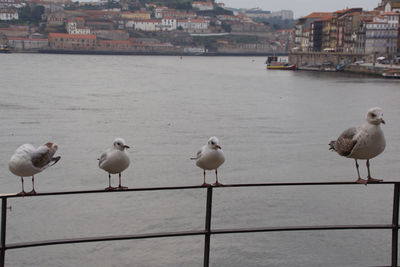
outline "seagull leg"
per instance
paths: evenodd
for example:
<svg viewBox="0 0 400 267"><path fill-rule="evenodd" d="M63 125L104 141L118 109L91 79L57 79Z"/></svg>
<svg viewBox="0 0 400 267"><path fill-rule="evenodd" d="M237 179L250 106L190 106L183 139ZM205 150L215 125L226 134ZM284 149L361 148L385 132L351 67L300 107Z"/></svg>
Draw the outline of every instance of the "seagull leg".
<svg viewBox="0 0 400 267"><path fill-rule="evenodd" d="M216 183L212 184L215 186L220 186L224 184L220 183L219 184L218 178L218 174L217 169L215 169L216 179Z"/></svg>
<svg viewBox="0 0 400 267"><path fill-rule="evenodd" d="M109 178L108 176L109 180L109 185L106 189L105 187L105 190L108 191L114 190L114 187L111 186L111 175L109 172Z"/></svg>
<svg viewBox="0 0 400 267"><path fill-rule="evenodd" d="M359 165L357 161L357 159L355 159L356 168L357 170L358 180L356 180L356 183L364 184L366 185L367 183L368 182L360 177L359 169Z"/></svg>
<svg viewBox="0 0 400 267"><path fill-rule="evenodd" d="M121 184L121 173L119 173L119 184L118 189L121 190L127 189L129 187L123 186Z"/></svg>
<svg viewBox="0 0 400 267"><path fill-rule="evenodd" d="M366 162L366 163L368 174L367 178L368 177L367 183L368 182L381 182L384 180L380 179L372 178L370 172L370 164L368 159Z"/></svg>
<svg viewBox="0 0 400 267"><path fill-rule="evenodd" d="M35 195L36 193L34 186L34 176L32 176L32 190L28 193L31 195Z"/></svg>
<svg viewBox="0 0 400 267"><path fill-rule="evenodd" d="M206 183L206 172L207 171L203 170L203 180L204 178L202 186L208 186L211 184Z"/></svg>
<svg viewBox="0 0 400 267"><path fill-rule="evenodd" d="M21 177L22 191L16 195L18 195L25 196L26 194L26 192L24 190L24 181L22 175Z"/></svg>

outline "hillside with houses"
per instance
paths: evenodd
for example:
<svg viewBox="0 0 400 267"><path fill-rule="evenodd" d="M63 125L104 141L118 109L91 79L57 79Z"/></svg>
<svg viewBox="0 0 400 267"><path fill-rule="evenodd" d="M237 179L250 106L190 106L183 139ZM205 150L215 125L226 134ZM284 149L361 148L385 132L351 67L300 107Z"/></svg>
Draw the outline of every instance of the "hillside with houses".
<svg viewBox="0 0 400 267"><path fill-rule="evenodd" d="M37 51L54 52L150 54L202 54L206 53L227 54L254 54L287 53L293 30L289 24L270 23L267 19L277 19L283 21L293 21L293 12L288 10L284 11L274 12L260 10L236 10L228 8L222 3L216 3L212 1L202 1L180 0L171 1L129 0L113 0L93 2L74 2L67 0L0 0L0 44L9 46L14 51Z"/></svg>

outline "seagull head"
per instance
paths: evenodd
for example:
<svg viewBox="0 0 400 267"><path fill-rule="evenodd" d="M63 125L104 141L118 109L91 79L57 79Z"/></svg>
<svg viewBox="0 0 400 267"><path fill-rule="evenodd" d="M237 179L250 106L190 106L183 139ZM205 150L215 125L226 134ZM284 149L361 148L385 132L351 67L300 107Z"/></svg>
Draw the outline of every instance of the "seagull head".
<svg viewBox="0 0 400 267"><path fill-rule="evenodd" d="M385 122L383 119L383 111L382 109L378 107L374 107L374 108L369 109L367 114L367 118L366 119L368 123L376 125L380 125L381 123L385 124Z"/></svg>
<svg viewBox="0 0 400 267"><path fill-rule="evenodd" d="M122 151L127 148L131 148L129 146L125 144L125 140L121 138L120 139L119 137L114 140L113 145L114 148Z"/></svg>
<svg viewBox="0 0 400 267"><path fill-rule="evenodd" d="M221 146L219 145L219 141L217 137L214 136L212 137L208 140L208 146L209 148L217 150L217 149L221 149Z"/></svg>
<svg viewBox="0 0 400 267"><path fill-rule="evenodd" d="M47 143L43 145L47 146L50 150L51 149L57 150L58 149L58 145L54 143L50 142Z"/></svg>

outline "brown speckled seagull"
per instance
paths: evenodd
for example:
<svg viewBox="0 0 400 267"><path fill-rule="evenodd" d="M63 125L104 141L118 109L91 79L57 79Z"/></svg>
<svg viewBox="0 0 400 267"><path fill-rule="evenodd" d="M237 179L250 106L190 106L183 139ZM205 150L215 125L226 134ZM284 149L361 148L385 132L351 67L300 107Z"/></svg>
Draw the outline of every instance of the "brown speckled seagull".
<svg viewBox="0 0 400 267"><path fill-rule="evenodd" d="M378 107L375 107L368 110L366 121L362 126L350 128L343 132L336 141L330 141L330 150L336 151L339 155L355 159L355 163L357 171L358 178L355 182L365 184L369 182L379 182L383 180L377 179L371 177L369 160L380 154L384 151L386 144L385 138L382 130L380 126L381 123L386 124L382 117L383 116L382 109ZM367 180L361 179L357 159L366 160L366 164L368 173Z"/></svg>
<svg viewBox="0 0 400 267"><path fill-rule="evenodd" d="M30 144L24 144L17 148L14 154L11 158L9 162L9 170L14 174L21 177L22 191L18 194L22 195L31 194L36 194L34 186L34 175L53 165L59 161L61 157L53 157L58 148L57 144L49 142L36 148ZM29 177L27 176L32 176L32 191L26 193L24 190L24 177Z"/></svg>

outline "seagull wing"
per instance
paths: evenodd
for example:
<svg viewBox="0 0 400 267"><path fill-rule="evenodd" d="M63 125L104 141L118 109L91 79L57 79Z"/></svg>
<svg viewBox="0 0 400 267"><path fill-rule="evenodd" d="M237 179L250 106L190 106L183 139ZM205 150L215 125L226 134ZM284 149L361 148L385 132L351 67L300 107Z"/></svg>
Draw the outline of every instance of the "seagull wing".
<svg viewBox="0 0 400 267"><path fill-rule="evenodd" d="M31 160L34 167L38 168L43 170L50 166L54 165L60 158L61 157L57 157L53 158L54 155L57 149L55 148L50 149L47 145L42 145L37 148L31 155Z"/></svg>
<svg viewBox="0 0 400 267"><path fill-rule="evenodd" d="M103 164L102 163L107 159L107 151L103 153L102 154L98 160L99 160L99 165L98 163L99 167Z"/></svg>
<svg viewBox="0 0 400 267"><path fill-rule="evenodd" d="M355 126L344 131L334 143L334 149L339 155L344 156L349 156L357 142L354 138L358 132L358 130Z"/></svg>
<svg viewBox="0 0 400 267"><path fill-rule="evenodd" d="M201 150L198 150L196 157L190 159L192 160L196 160L200 158L202 154L203 149L199 149Z"/></svg>

